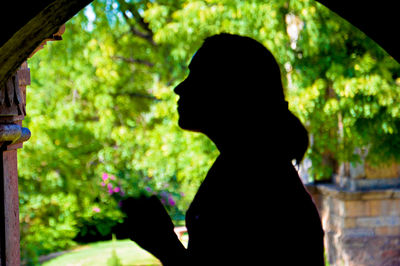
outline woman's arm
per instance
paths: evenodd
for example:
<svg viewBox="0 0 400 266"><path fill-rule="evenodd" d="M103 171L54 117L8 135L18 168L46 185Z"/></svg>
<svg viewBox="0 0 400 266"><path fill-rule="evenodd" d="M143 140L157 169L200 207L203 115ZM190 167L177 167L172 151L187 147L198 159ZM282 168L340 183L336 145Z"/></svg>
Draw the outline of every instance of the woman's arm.
<svg viewBox="0 0 400 266"><path fill-rule="evenodd" d="M190 265L188 262L188 251L183 245L175 234L174 235L173 237L172 234L170 239L165 239L167 240L161 248L153 253L152 254L158 258L162 263L165 266L184 266Z"/></svg>

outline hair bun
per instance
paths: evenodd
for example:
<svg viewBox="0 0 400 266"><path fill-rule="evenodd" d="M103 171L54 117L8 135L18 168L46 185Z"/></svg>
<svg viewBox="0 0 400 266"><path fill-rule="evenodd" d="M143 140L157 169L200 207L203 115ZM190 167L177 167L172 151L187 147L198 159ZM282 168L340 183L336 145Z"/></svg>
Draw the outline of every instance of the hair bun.
<svg viewBox="0 0 400 266"><path fill-rule="evenodd" d="M307 151L309 143L309 138L308 133L306 129L299 119L289 110L288 111L287 132L287 136L288 140L287 144L288 155L290 160L295 160L297 164L301 164L300 163L304 157L306 151Z"/></svg>

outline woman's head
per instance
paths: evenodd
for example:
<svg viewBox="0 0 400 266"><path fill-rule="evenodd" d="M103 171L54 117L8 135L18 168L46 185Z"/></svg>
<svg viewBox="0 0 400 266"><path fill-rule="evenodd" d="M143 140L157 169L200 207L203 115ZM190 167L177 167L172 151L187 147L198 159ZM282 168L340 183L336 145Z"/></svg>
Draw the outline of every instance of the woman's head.
<svg viewBox="0 0 400 266"><path fill-rule="evenodd" d="M175 92L181 97L178 102L179 124L183 129L202 132L209 136L213 134L226 134L239 129L249 132L265 127L271 130L278 130L276 121L288 121L284 127L292 125L299 133L303 144L298 146L304 146L304 141L308 142L307 132L296 117L294 120L293 115L287 110L287 104L284 99L284 95L279 66L271 53L260 43L248 37L228 34L220 34L206 38L203 44L193 57L189 65L190 72L187 78L175 88ZM294 158L298 159L301 152L297 151ZM289 149L296 148L291 143Z"/></svg>
<svg viewBox="0 0 400 266"><path fill-rule="evenodd" d="M260 43L251 38L237 35L225 34L218 34L205 39L204 43L194 56L190 64L195 70L200 69L206 72L207 76L211 77L217 85L221 85L217 91L213 91L214 94L220 93L225 96L239 92L241 100L248 96L253 102L256 95L259 100L262 96L273 100L273 102L284 102L284 97L281 80L280 68L272 54Z"/></svg>

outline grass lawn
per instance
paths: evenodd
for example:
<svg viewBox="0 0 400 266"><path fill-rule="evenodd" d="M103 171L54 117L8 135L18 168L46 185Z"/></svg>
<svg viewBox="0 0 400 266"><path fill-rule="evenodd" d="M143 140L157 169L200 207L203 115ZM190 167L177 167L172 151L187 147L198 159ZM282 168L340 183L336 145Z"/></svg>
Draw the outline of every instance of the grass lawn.
<svg viewBox="0 0 400 266"><path fill-rule="evenodd" d="M161 265L161 263L153 256L141 248L133 242L129 240L118 240L114 242L110 240L111 241L98 242L85 246L83 246L77 249L53 259L43 264L45 266L74 266L83 265L87 266L91 265L96 266L108 265L107 262L112 256L113 251L114 249L122 266L135 265Z"/></svg>

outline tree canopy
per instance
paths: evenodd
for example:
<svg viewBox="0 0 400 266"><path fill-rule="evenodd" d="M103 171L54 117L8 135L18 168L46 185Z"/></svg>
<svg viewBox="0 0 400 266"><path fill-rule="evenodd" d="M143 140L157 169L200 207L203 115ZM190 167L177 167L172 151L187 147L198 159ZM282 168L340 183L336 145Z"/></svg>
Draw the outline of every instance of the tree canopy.
<svg viewBox="0 0 400 266"><path fill-rule="evenodd" d="M311 144L307 155L312 161L311 175L315 179L330 178L337 164L343 162L357 162L360 158L360 150L368 154L367 159L377 164L400 160L399 148L400 106L395 99L400 93L400 67L389 55L357 29L315 1L276 0L272 1L211 0L193 1L97 0L67 23L63 41L49 44L29 61L33 83L28 89L26 126L32 131L32 137L19 153L20 169L21 243L23 255L27 258L73 245L75 236L93 233L92 228L105 235L123 218L118 208L119 198L125 195L156 194L163 200L174 219L180 220L198 187L218 153L216 147L203 135L182 131L177 125L176 99L172 89L187 75L187 65L205 37L222 32L249 36L263 43L274 55L280 65L289 107L305 124L311 136ZM232 195L233 202L240 195Z"/></svg>

